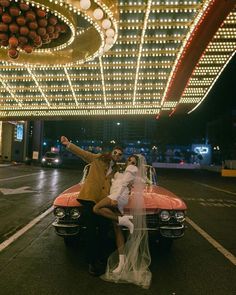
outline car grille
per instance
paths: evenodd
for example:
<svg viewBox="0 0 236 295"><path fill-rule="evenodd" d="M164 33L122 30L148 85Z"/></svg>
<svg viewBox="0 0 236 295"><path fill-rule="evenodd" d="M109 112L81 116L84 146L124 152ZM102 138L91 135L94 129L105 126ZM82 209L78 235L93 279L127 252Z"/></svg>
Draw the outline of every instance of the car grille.
<svg viewBox="0 0 236 295"><path fill-rule="evenodd" d="M166 222L162 222L159 218L158 214L147 214L146 217L146 222L147 228L152 229L159 229L161 225L162 226L168 225L170 227L174 227L180 225L180 223L178 223L174 217L170 218L170 220Z"/></svg>
<svg viewBox="0 0 236 295"><path fill-rule="evenodd" d="M159 223L159 219L158 214L149 214L147 215L146 216L146 222L147 228L155 229L157 228Z"/></svg>

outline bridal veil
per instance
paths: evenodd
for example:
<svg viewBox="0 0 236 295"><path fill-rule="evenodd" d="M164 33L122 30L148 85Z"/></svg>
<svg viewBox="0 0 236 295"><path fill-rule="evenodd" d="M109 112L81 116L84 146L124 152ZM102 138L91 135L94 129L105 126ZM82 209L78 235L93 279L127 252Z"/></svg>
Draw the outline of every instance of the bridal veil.
<svg viewBox="0 0 236 295"><path fill-rule="evenodd" d="M152 274L149 269L149 267L151 260L149 249L148 238L148 233L146 223L146 215L143 196L143 192L145 188L146 176L145 166L146 162L144 157L141 155L137 155L139 159L138 168L138 172L134 184L133 192L131 196L132 207L130 213L133 216L134 230L133 234L129 234L126 241L124 248L123 254L125 255L125 260L124 265L121 272L117 273L111 272L117 267L119 254L117 250L111 254L108 260L106 272L101 278L107 281L110 281L118 283L132 283L144 288L149 288L151 281Z"/></svg>

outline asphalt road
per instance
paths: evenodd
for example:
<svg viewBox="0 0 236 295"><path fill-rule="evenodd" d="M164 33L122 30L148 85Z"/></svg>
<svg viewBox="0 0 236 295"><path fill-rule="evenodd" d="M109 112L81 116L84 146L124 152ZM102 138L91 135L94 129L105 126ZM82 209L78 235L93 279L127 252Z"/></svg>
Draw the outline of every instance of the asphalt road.
<svg viewBox="0 0 236 295"><path fill-rule="evenodd" d="M51 224L54 219L52 214L49 215L0 253L0 294L13 295L17 294L21 295L58 295L62 294L75 295L119 294L182 295L231 295L236 294L236 266L195 229L189 224L184 238L176 241L170 251L163 249L153 241L150 245L152 262L150 267L153 277L150 289L146 290L130 284L117 284L105 282L98 278L92 277L87 273L87 267L84 256L84 245L82 241L73 247L66 248L62 239L55 234ZM159 184L167 188L183 198L188 206L188 218L208 234L212 239L220 244L226 250L236 257L236 178L223 178L218 174L204 171L160 170L158 174ZM82 171L65 169L50 169L28 166L17 166L0 168L0 236L2 242L52 205L52 201L59 193L79 180Z"/></svg>

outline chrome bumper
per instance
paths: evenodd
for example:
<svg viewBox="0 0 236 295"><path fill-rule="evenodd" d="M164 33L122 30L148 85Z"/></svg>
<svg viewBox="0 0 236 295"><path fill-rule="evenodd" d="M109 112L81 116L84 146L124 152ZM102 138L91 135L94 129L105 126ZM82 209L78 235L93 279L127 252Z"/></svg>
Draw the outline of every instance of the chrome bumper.
<svg viewBox="0 0 236 295"><path fill-rule="evenodd" d="M160 228L159 228L161 236L168 238L179 238L183 236L184 235L185 227L183 223L182 225L176 226L160 226Z"/></svg>
<svg viewBox="0 0 236 295"><path fill-rule="evenodd" d="M79 234L80 230L80 225L76 224L66 224L58 223L58 221L57 220L52 223L55 229L57 234L60 236L74 236L78 234Z"/></svg>

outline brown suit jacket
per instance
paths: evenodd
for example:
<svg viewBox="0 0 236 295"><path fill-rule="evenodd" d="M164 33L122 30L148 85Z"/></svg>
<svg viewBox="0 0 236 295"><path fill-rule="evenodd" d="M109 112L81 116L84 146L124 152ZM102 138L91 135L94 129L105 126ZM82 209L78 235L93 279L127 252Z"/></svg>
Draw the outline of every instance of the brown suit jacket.
<svg viewBox="0 0 236 295"><path fill-rule="evenodd" d="M111 183L111 179L112 179L116 170L117 165L115 165L115 169L107 176L106 175L111 161L107 161L101 158L101 154L96 154L86 151L71 143L70 142L68 149L70 151L81 158L86 162L91 164L89 172L78 196L77 200L85 200L92 201L96 203L105 197L109 195Z"/></svg>

